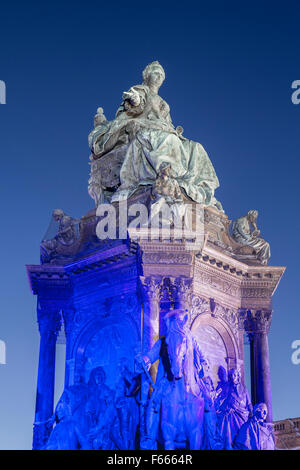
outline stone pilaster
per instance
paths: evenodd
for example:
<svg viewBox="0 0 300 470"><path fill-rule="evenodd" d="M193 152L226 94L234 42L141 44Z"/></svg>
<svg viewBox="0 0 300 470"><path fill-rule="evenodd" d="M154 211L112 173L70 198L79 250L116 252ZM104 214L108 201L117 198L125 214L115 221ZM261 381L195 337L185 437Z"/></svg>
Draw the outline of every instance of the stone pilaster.
<svg viewBox="0 0 300 470"><path fill-rule="evenodd" d="M268 336L268 331L271 323L272 313L270 310L248 310L240 313L243 319L244 328L248 336L250 343L251 380L251 392L253 404L264 402L268 408L268 414L267 421L272 423L272 399L271 390L270 367L269 355Z"/></svg>
<svg viewBox="0 0 300 470"><path fill-rule="evenodd" d="M40 346L37 387L36 405L33 440L33 449L42 449L46 443L51 432L52 426L50 420L53 414L54 396L55 372L55 362L56 344L57 336L61 327L61 318L59 310L46 310L38 306L38 319L40 335Z"/></svg>

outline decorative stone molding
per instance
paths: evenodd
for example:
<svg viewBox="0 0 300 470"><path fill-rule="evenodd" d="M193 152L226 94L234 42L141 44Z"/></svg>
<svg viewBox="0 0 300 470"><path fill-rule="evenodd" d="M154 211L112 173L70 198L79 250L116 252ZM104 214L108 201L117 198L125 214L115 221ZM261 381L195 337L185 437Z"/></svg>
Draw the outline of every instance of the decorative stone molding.
<svg viewBox="0 0 300 470"><path fill-rule="evenodd" d="M242 297L247 298L267 298L271 296L271 294L270 290L264 287L260 288L246 287L248 288L243 287L242 290Z"/></svg>
<svg viewBox="0 0 300 470"><path fill-rule="evenodd" d="M192 255L187 253L175 253L177 254L161 252L159 253L154 253L146 252L148 253L144 253L142 257L143 263L148 264L190 264L192 261Z"/></svg>
<svg viewBox="0 0 300 470"><path fill-rule="evenodd" d="M222 276L218 276L217 273L211 273L204 269L197 269L196 273L197 273L196 279L195 279L197 283L202 283L200 284L206 285L213 289L216 289L221 292L235 297L239 295L239 285L235 284L232 279L224 279L224 275Z"/></svg>
<svg viewBox="0 0 300 470"><path fill-rule="evenodd" d="M214 299L206 300L197 295L193 295L191 303L191 322L193 322L196 317L204 313L210 313L212 317L221 318L230 328L233 332L236 338L238 330L238 316L235 310L223 306L214 302Z"/></svg>
<svg viewBox="0 0 300 470"><path fill-rule="evenodd" d="M193 321L197 316L203 314L201 313L206 313L210 311L210 307L208 301L196 295L192 295L191 306L191 321Z"/></svg>
<svg viewBox="0 0 300 470"><path fill-rule="evenodd" d="M222 318L231 328L235 336L237 336L238 328L238 316L235 310L231 309L232 308L227 308L218 304L217 304L215 309L213 313L214 316Z"/></svg>

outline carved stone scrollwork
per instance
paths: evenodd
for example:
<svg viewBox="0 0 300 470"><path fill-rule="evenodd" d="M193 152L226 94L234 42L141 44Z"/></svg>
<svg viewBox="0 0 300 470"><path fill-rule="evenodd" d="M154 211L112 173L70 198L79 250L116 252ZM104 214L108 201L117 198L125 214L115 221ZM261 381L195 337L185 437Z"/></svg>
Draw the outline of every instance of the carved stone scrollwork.
<svg viewBox="0 0 300 470"><path fill-rule="evenodd" d="M214 316L222 318L226 323L230 326L234 333L236 336L236 334L238 330L238 317L236 312L232 309L224 307L218 304L217 304L214 311Z"/></svg>
<svg viewBox="0 0 300 470"><path fill-rule="evenodd" d="M192 295L191 306L191 321L192 321L199 315L206 312L209 312L209 302L202 298L196 295Z"/></svg>
<svg viewBox="0 0 300 470"><path fill-rule="evenodd" d="M148 264L189 264L192 262L192 258L191 254L183 253L168 253L162 252L158 253L154 253L150 252L152 253L144 253L143 256L143 263Z"/></svg>
<svg viewBox="0 0 300 470"><path fill-rule="evenodd" d="M238 327L238 318L237 314L234 310L215 303L214 299L210 299L210 302L196 295L194 295L192 299L191 306L191 322L199 315L205 313L210 313L213 317L220 318L226 322L236 336Z"/></svg>

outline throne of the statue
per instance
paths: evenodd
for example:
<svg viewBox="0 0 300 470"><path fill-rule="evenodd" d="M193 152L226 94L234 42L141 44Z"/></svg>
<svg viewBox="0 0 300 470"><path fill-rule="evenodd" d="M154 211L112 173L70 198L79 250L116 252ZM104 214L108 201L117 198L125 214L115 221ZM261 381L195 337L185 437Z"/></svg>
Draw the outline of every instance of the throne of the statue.
<svg viewBox="0 0 300 470"><path fill-rule="evenodd" d="M75 430L74 420L84 435L87 428L85 413L93 420L101 403L110 411L110 419L96 426L95 421L84 437L92 448L107 449L138 449L144 423L141 418L141 390L150 382L139 378L134 368L136 356L149 350L165 332L165 314L174 308L188 311L188 327L210 365L210 376L215 387L226 382L229 369L239 369L244 383L244 340L246 336L250 342L251 370L251 398L253 403L265 402L268 408L268 421L272 423L272 407L268 340L267 336L272 317L272 297L285 269L268 265L268 244L258 235L255 210L235 221L232 234L229 229L231 222L214 196L218 182L213 168L203 148L183 137L181 128L174 129L169 114L168 105L157 95L159 80L164 78L161 67L154 62L144 70L144 82L123 95L123 102L115 120L107 121L100 107L95 118L95 128L88 139L92 152L89 191L97 206L78 221L57 210L52 214L57 225L56 234L41 244L41 265L27 265L31 290L37 297L37 316L40 334L40 347L33 445L35 449L46 448L53 426L56 346L58 335L66 344L65 383L70 411L68 429ZM147 208L177 205L178 209L190 205L201 222L196 230L194 222L178 235L172 223L168 232L161 221L151 234L142 223L138 228L128 222L136 212L137 203ZM99 225L108 216L117 220L113 227L115 235L107 238L99 236ZM150 378L155 382L157 364L150 369ZM94 370L101 370L100 378L90 382ZM192 245L201 231L200 243ZM125 211L126 225L121 221Z"/></svg>

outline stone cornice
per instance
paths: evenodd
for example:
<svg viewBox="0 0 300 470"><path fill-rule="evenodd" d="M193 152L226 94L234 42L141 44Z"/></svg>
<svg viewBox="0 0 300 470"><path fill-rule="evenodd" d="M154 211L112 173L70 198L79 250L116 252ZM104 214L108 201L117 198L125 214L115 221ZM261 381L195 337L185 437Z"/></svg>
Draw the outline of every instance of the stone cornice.
<svg viewBox="0 0 300 470"><path fill-rule="evenodd" d="M202 251L202 252L196 255L196 259L203 261L208 264L213 265L222 270L229 272L235 276L250 279L262 279L262 278L270 280L275 283L274 292L277 287L280 280L286 268L281 266L258 265L252 266L237 260L234 258L223 253L207 244L206 243ZM197 261L194 262L197 266Z"/></svg>
<svg viewBox="0 0 300 470"><path fill-rule="evenodd" d="M130 256L130 252L127 246L123 244L121 244L104 251L99 252L93 255L70 264L65 266L67 273L71 275L74 274L78 274L82 272L93 270L108 264L111 264L119 260Z"/></svg>
<svg viewBox="0 0 300 470"><path fill-rule="evenodd" d="M120 243L113 246L108 244L107 249L67 265L61 266L49 264L34 266L26 266L32 292L37 295L41 285L48 284L48 286L65 288L78 278L84 275L87 283L93 271L107 273L136 260L137 255L141 260L143 276L157 276L163 278L193 278L193 292L198 295L213 298L229 308L264 309L271 309L272 297L285 270L285 267L259 265L251 266L234 258L226 253L205 243L201 253L187 249L184 243L178 241L140 240L140 242L132 241L128 244Z"/></svg>
<svg viewBox="0 0 300 470"><path fill-rule="evenodd" d="M44 281L53 283L57 282L62 285L64 285L69 281L69 277L65 270L64 266L42 265L26 265L26 269L30 287L35 296L38 292L38 285L39 281Z"/></svg>
<svg viewBox="0 0 300 470"><path fill-rule="evenodd" d="M53 264L33 265L27 265L26 268L30 286L30 287L34 295L38 293L38 282L43 281L53 284L57 283L62 286L69 282L73 277L102 268L114 266L118 262L135 256L136 247L134 245L129 247L123 244L117 246L80 260L76 262L62 266L52 265Z"/></svg>

